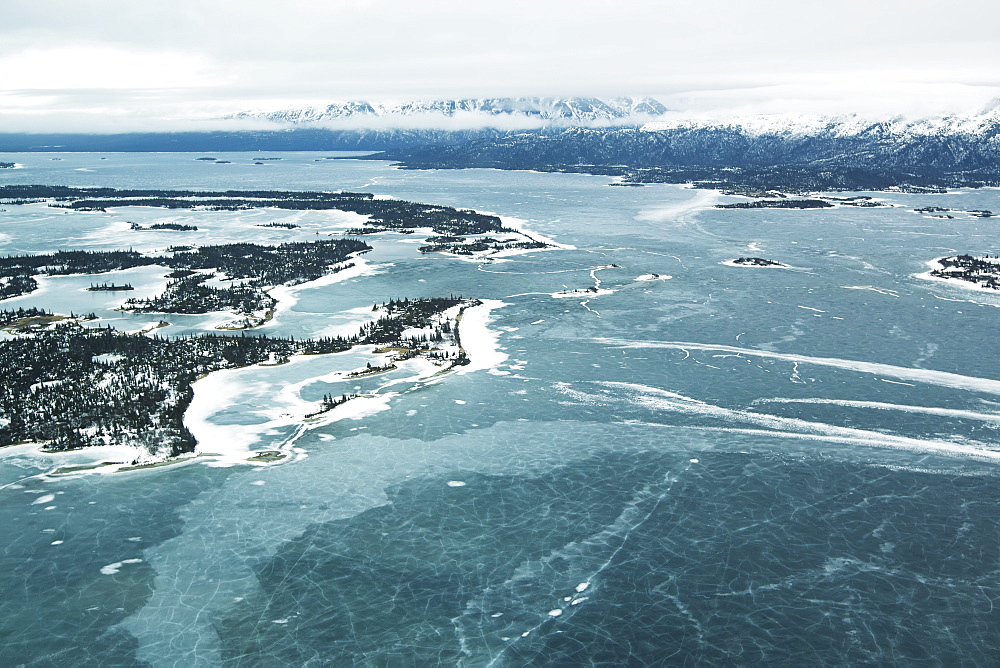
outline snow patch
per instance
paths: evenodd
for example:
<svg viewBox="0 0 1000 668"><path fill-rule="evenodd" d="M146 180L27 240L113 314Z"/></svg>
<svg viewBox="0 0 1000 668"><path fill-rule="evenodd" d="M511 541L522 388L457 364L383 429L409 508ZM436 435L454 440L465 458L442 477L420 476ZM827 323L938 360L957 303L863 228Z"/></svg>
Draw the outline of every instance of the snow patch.
<svg viewBox="0 0 1000 668"><path fill-rule="evenodd" d="M144 559L137 558L133 558L109 564L100 568L100 573L104 575L112 575L117 574L124 565L142 563Z"/></svg>
<svg viewBox="0 0 1000 668"><path fill-rule="evenodd" d="M488 325L492 320L492 311L509 304L498 300L483 300L481 304L464 310L459 328L462 346L465 350L471 363L462 367L456 372L461 375L481 370L496 369L508 359L508 355L502 352L499 347L499 333L489 329Z"/></svg>

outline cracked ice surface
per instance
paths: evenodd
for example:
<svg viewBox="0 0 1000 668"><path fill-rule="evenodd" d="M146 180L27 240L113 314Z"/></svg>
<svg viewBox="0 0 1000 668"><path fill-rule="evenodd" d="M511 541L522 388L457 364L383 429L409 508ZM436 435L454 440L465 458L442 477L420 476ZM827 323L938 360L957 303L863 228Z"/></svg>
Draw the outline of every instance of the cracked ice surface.
<svg viewBox="0 0 1000 668"><path fill-rule="evenodd" d="M340 187L502 213L561 242L561 249L468 263L416 252L420 240L375 235L367 269L325 285L301 286L266 331L300 337L342 333L384 299L455 292L494 301L467 321L465 345L485 344L485 366L441 377L421 377L416 368L349 380L340 372L365 365L361 351L224 375L200 387L218 393L218 409L190 415L207 442L276 449L294 440L283 463L211 468L197 463L125 474L53 478L44 475L52 466L82 464L83 453L46 454L29 445L10 446L0 456L0 621L0 663L14 665L329 665L920 664L987 665L997 656L1000 411L996 341L1000 297L913 276L946 252L996 253L989 220L940 221L912 215L928 196L886 193L887 208L789 212L713 209L725 195L681 187L607 188L605 177L487 171L420 172L293 153L258 170L243 156L210 168L187 154L140 156L65 154L59 163L33 154L15 157L42 181L155 188L171 173L208 187ZM120 246L123 224L110 213L67 214L38 203L0 213L18 252L44 252L54 244L106 249ZM204 234L186 241L309 239L359 223L319 212L285 212L298 231L256 227L282 215L272 211L192 212ZM328 392L380 396L377 412L358 404L306 424L297 418ZM795 271L734 270L723 263L746 253L748 240ZM1000 210L995 190L934 195L941 206ZM37 306L67 305L90 277L54 277ZM82 293L105 322L138 330L149 322L112 311L109 295ZM129 280L152 291L163 275L143 268ZM159 333L199 331L207 322L191 317ZM140 209L133 217L147 225L178 213ZM580 299L551 299L566 289Z"/></svg>

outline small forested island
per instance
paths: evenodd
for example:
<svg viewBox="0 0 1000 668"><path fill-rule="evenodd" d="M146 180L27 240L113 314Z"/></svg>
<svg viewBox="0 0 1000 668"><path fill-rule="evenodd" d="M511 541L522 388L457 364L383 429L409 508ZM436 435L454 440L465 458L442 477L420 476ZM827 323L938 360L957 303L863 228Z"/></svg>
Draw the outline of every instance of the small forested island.
<svg viewBox="0 0 1000 668"><path fill-rule="evenodd" d="M940 258L936 261L937 267L929 272L932 277L942 279L952 279L968 282L987 289L1000 290L1000 256L990 256L976 257L969 255L959 255L957 256Z"/></svg>
<svg viewBox="0 0 1000 668"><path fill-rule="evenodd" d="M344 234L352 236L369 235L377 234L385 232L394 232L407 235L415 233L413 229L396 229L374 226L368 226L370 227L352 228L345 230Z"/></svg>
<svg viewBox="0 0 1000 668"><path fill-rule="evenodd" d="M130 229L134 231L160 230L181 231L197 231L199 227L184 224L172 223L157 223L147 226L143 226L133 222L134 223L130 223Z"/></svg>
<svg viewBox="0 0 1000 668"><path fill-rule="evenodd" d="M272 222L264 224L260 224L256 225L257 227L272 228L295 229L299 228L302 226L292 223L288 223L276 222L272 221Z"/></svg>
<svg viewBox="0 0 1000 668"><path fill-rule="evenodd" d="M110 292L119 291L131 291L135 289L131 284L127 283L120 285L106 282L101 284L92 284L86 289L89 291L106 291Z"/></svg>
<svg viewBox="0 0 1000 668"><path fill-rule="evenodd" d="M0 343L0 446L33 442L52 452L101 445L123 445L141 448L143 454L133 464L146 464L192 452L197 444L181 419L193 396L192 384L199 376L222 369L287 361L292 355L337 353L361 344L378 344L396 360L422 355L445 369L468 363L458 335L461 311L480 302L455 296L443 298L394 300L379 308L383 315L355 336L300 340L262 336L203 335L170 339L85 326L80 318L61 319L41 310L0 311L0 321L7 331L19 334ZM312 415L334 408L350 398L345 395L340 401L326 398Z"/></svg>
<svg viewBox="0 0 1000 668"><path fill-rule="evenodd" d="M830 208L835 205L820 199L763 199L758 201L715 205L718 209L754 209L769 208L792 209L807 209Z"/></svg>
<svg viewBox="0 0 1000 668"><path fill-rule="evenodd" d="M499 240L489 237L476 238L470 240L463 237L441 236L434 236L424 239L429 244L419 247L420 253L442 252L460 255L471 255L478 252L512 250L541 249L549 245L535 240L526 241L518 238Z"/></svg>
<svg viewBox="0 0 1000 668"><path fill-rule="evenodd" d="M820 199L829 202L836 202L843 205L867 208L888 206L886 204L877 200L870 196L837 197L827 196Z"/></svg>
<svg viewBox="0 0 1000 668"><path fill-rule="evenodd" d="M929 215L933 217L951 219L956 218L950 213L960 213L979 218L989 218L995 215L992 211L983 209L979 210L956 210L944 207L934 206L927 206L914 209L914 213L920 213Z"/></svg>
<svg viewBox="0 0 1000 668"><path fill-rule="evenodd" d="M741 257L731 261L733 265L747 266L770 267L785 267L786 265L776 261L758 257Z"/></svg>
<svg viewBox="0 0 1000 668"><path fill-rule="evenodd" d="M305 418L313 418L346 403L352 399L358 398L360 395L353 393L349 394L345 393L338 397L328 394L324 395L318 411L306 415ZM273 451L264 451L267 452L275 452ZM281 454L276 452L273 454Z"/></svg>

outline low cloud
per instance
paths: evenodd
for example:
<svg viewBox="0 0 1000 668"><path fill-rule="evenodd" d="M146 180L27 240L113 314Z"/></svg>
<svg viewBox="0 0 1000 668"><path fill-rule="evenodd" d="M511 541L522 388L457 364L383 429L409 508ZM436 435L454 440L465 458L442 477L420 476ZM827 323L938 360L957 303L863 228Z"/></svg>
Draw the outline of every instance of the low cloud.
<svg viewBox="0 0 1000 668"><path fill-rule="evenodd" d="M659 117L648 115L636 115L619 118L576 121L569 119L543 119L520 113L502 114L468 111L460 111L453 114L433 113L368 115L293 124L273 122L263 118L227 119L220 121L239 120L245 123L245 127L252 127L255 122L260 129L286 128L290 127L333 130L442 130L455 131L485 129L508 130L525 130L549 127L611 127L627 125L642 125Z"/></svg>
<svg viewBox="0 0 1000 668"><path fill-rule="evenodd" d="M901 117L913 119L951 115L975 115L991 107L1000 96L1000 82L979 84L958 83L949 81L908 81L900 77L874 77L861 74L845 74L826 81L797 82L747 88L730 88L682 91L663 95L659 98L671 110L670 117L722 120L735 116L794 114L833 116L851 114L877 120Z"/></svg>
<svg viewBox="0 0 1000 668"><path fill-rule="evenodd" d="M280 6L264 0L215 0L206 4L172 0L102 0L100 12L80 0L34 0L6 13L0 25L0 131L119 131L240 127L224 115L255 107L287 108L342 99L429 98L541 95L649 95L684 114L781 113L929 114L966 111L995 97L1000 78L992 66L1000 49L1000 3L969 0L949 9L929 0L844 1L836 6L792 0L719 0L713 3L646 0L614 4L592 0L513 0L507 3L383 0L289 0ZM520 119L457 117L448 119L422 118L362 121L368 127L512 128L531 124Z"/></svg>

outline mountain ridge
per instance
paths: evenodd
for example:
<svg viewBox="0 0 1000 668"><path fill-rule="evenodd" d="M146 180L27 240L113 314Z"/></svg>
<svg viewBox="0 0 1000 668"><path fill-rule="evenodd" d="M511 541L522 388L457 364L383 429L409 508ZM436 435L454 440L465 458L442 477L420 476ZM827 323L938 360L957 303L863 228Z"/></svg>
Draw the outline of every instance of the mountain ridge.
<svg viewBox="0 0 1000 668"><path fill-rule="evenodd" d="M879 189L895 185L938 187L1000 185L1000 112L989 110L978 115L872 121L855 117L821 117L775 116L723 121L668 119L633 128L573 128L555 132L521 132L451 144L408 147L383 152L371 158L392 160L409 169L468 168L579 172L620 176L627 182L686 182L723 183L735 190L752 191L771 188L820 189Z"/></svg>
<svg viewBox="0 0 1000 668"><path fill-rule="evenodd" d="M360 100L317 106L310 106L270 111L256 110L242 111L227 115L225 119L266 121L294 126L298 125L351 124L356 126L374 122L380 127L392 127L391 123L397 121L407 127L412 126L414 120L422 121L427 129L439 129L453 126L454 119L462 119L487 128L491 122L502 121L502 126L531 128L552 125L628 124L637 125L666 113L668 109L655 99L647 97L615 97L611 98L579 97L493 97L411 101L400 103L372 103ZM438 128L432 124L436 121L443 123Z"/></svg>

